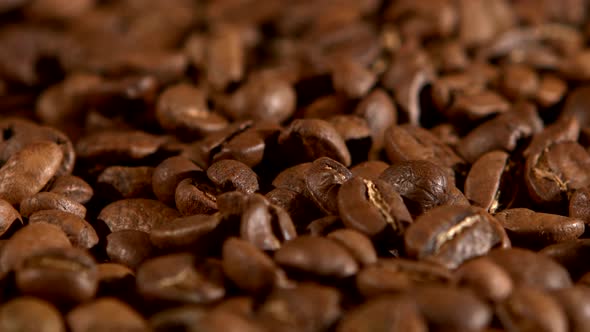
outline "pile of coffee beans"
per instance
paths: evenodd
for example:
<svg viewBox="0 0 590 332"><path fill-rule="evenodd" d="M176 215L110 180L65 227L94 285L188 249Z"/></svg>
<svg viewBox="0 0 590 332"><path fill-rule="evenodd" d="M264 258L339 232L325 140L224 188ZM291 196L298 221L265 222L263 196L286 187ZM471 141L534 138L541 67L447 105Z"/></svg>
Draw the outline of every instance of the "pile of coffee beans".
<svg viewBox="0 0 590 332"><path fill-rule="evenodd" d="M0 0L0 332L263 332L543 332L590 331L590 199L590 0Z"/></svg>

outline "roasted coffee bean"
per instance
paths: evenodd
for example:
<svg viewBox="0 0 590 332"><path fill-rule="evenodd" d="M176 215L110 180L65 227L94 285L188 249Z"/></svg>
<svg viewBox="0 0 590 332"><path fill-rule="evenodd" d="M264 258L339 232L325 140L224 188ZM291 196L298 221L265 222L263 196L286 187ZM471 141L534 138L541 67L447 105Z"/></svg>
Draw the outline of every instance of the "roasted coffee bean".
<svg viewBox="0 0 590 332"><path fill-rule="evenodd" d="M98 176L96 185L102 197L106 197L112 200L131 198L149 198L153 197L152 186L152 178L154 171L153 167L142 166L136 167L112 166L107 168Z"/></svg>
<svg viewBox="0 0 590 332"><path fill-rule="evenodd" d="M439 284L444 285L453 283L453 277L450 271L443 267L437 264L420 261L415 261L398 258L393 259L379 259L377 264L367 266L360 270L356 277L356 286L360 294L367 298L381 295L384 293L397 293L410 290L432 284Z"/></svg>
<svg viewBox="0 0 590 332"><path fill-rule="evenodd" d="M63 195L68 198L81 204L87 203L94 196L94 191L92 187L85 181L81 178L73 175L64 175L56 178L51 184L47 191L54 193Z"/></svg>
<svg viewBox="0 0 590 332"><path fill-rule="evenodd" d="M107 131L85 136L76 143L76 154L80 159L98 161L104 164L121 164L135 160L145 158L155 153L166 140L162 137L154 136L141 131Z"/></svg>
<svg viewBox="0 0 590 332"><path fill-rule="evenodd" d="M307 186L305 180L305 176L308 171L312 166L312 162L308 162L295 165L284 170L275 177L272 182L272 185L277 188L283 188L291 190L301 194L305 193L307 190Z"/></svg>
<svg viewBox="0 0 590 332"><path fill-rule="evenodd" d="M138 312L134 310L128 305L115 298L107 297L103 297L92 302L81 304L66 314L66 322L72 332L99 331L148 331L147 323Z"/></svg>
<svg viewBox="0 0 590 332"><path fill-rule="evenodd" d="M176 330L184 331L188 331L198 325L200 321L206 313L205 309L199 306L193 305L186 305L161 311L150 317L149 322L151 329L155 332L178 331Z"/></svg>
<svg viewBox="0 0 590 332"><path fill-rule="evenodd" d="M111 261L122 264L131 268L135 269L144 261L152 255L155 250L154 249L151 243L149 234L138 230L120 230L109 234L106 238L106 253Z"/></svg>
<svg viewBox="0 0 590 332"><path fill-rule="evenodd" d="M22 224L22 219L20 214L7 200L0 199L0 235L1 235L7 232L15 221L20 221Z"/></svg>
<svg viewBox="0 0 590 332"><path fill-rule="evenodd" d="M510 104L506 99L496 92L485 89L470 91L463 91L452 96L451 104L448 107L444 112L445 116L449 117L452 121L457 123L461 121L465 121L472 122L480 120L484 118L508 112L510 109Z"/></svg>
<svg viewBox="0 0 590 332"><path fill-rule="evenodd" d="M577 88L571 91L567 96L564 107L559 116L563 118L570 117L575 117L578 121L581 127L587 127L590 123L590 119L587 114L587 94L590 88L586 85Z"/></svg>
<svg viewBox="0 0 590 332"><path fill-rule="evenodd" d="M585 187L577 190L572 194L569 200L569 217L578 219L582 220L586 224L590 224L590 206L587 204L590 200L590 187Z"/></svg>
<svg viewBox="0 0 590 332"><path fill-rule="evenodd" d="M8 332L62 332L66 331L64 322L58 310L51 304L43 300L32 297L25 296L16 298L3 304L0 308L0 330Z"/></svg>
<svg viewBox="0 0 590 332"><path fill-rule="evenodd" d="M292 220L296 221L295 227L301 228L314 219L323 215L323 213L309 197L292 190L284 188L275 188L265 195L266 199L272 204L283 209L290 215Z"/></svg>
<svg viewBox="0 0 590 332"><path fill-rule="evenodd" d="M372 140L367 122L365 119L352 115L336 115L328 119L328 120L344 140L347 147L351 155L351 164L356 164L360 161L368 160L368 154L372 144Z"/></svg>
<svg viewBox="0 0 590 332"><path fill-rule="evenodd" d="M552 297L556 300L563 310L568 319L569 324L568 325L570 331L584 331L587 327L590 320L590 314L589 310L590 302L590 290L584 287L579 286L558 290L551 293Z"/></svg>
<svg viewBox="0 0 590 332"><path fill-rule="evenodd" d="M505 210L495 215L497 219L506 230L512 241L516 244L527 244L532 247L541 247L555 243L566 242L575 240L584 233L585 226L582 220L562 216L558 215L535 212L531 210L523 208Z"/></svg>
<svg viewBox="0 0 590 332"><path fill-rule="evenodd" d="M74 248L56 248L48 249L28 257L22 262L21 266L17 268L15 277L17 286L22 293L42 298L55 303L77 303L89 300L94 297L98 286L98 273L94 259L83 250Z"/></svg>
<svg viewBox="0 0 590 332"><path fill-rule="evenodd" d="M497 315L503 327L510 330L543 331L548 331L563 332L568 331L568 322L566 314L557 301L541 290L533 288L521 287L517 287L513 292L497 309Z"/></svg>
<svg viewBox="0 0 590 332"><path fill-rule="evenodd" d="M352 177L352 173L343 165L336 161L327 157L323 157L315 160L305 174L306 187L311 197L318 207L328 214L338 214L338 202L337 197L340 186Z"/></svg>
<svg viewBox="0 0 590 332"><path fill-rule="evenodd" d="M328 234L332 231L338 230L345 227L340 217L330 215L332 216L327 216L314 220L307 225L306 230L310 235L317 236L324 236Z"/></svg>
<svg viewBox="0 0 590 332"><path fill-rule="evenodd" d="M59 227L67 236L73 246L85 249L89 249L95 246L99 242L99 238L93 226L83 219L76 215L59 210L40 210L31 214L28 219L29 224L42 223L52 224Z"/></svg>
<svg viewBox="0 0 590 332"><path fill-rule="evenodd" d="M228 159L226 160L221 160L214 163L207 169L207 177L222 191L231 191L236 190L248 193L253 193L259 190L258 178L255 172L246 165L238 161Z"/></svg>
<svg viewBox="0 0 590 332"><path fill-rule="evenodd" d="M193 140L198 137L202 137L208 134L223 129L229 122L222 116L209 110L207 104L206 95L203 90L185 83L181 83L168 88L159 96L156 109L156 116L160 125L166 130L173 133L186 140Z"/></svg>
<svg viewBox="0 0 590 332"><path fill-rule="evenodd" d="M533 97L537 93L540 84L538 75L533 69L527 66L517 64L515 65L510 65L504 68L500 85L502 90L507 97L515 100Z"/></svg>
<svg viewBox="0 0 590 332"><path fill-rule="evenodd" d="M541 77L540 84L537 91L536 100L539 105L547 108L555 105L561 101L565 95L567 91L567 87L566 82L562 79L554 75L550 74L546 74Z"/></svg>
<svg viewBox="0 0 590 332"><path fill-rule="evenodd" d="M390 331L395 332L399 331L418 332L424 332L429 329L426 322L411 299L404 297L383 296L378 298L372 299L364 303L345 314L339 323L336 329L337 332L362 331Z"/></svg>
<svg viewBox="0 0 590 332"><path fill-rule="evenodd" d="M181 214L187 216L197 214L209 214L215 212L218 208L216 195L217 191L215 188L201 177L196 179L188 178L181 181L176 188L175 197L176 207Z"/></svg>
<svg viewBox="0 0 590 332"><path fill-rule="evenodd" d="M470 288L481 298L495 302L500 302L507 298L511 293L513 289L513 283L508 273L495 263L484 256L473 260L468 261L463 264L455 271L455 275L458 285Z"/></svg>
<svg viewBox="0 0 590 332"><path fill-rule="evenodd" d="M357 116L363 117L366 121L371 131L372 141L372 150L376 152L380 150L383 146L384 136L386 129L397 122L397 111L394 103L391 97L382 89L375 89L375 90L362 99L357 106L354 112Z"/></svg>
<svg viewBox="0 0 590 332"><path fill-rule="evenodd" d="M355 177L345 183L340 187L337 198L339 214L343 222L346 226L369 236L374 236L384 231L386 228L396 235L402 235L412 220L410 215L401 197L389 183L378 179L373 181L358 177Z"/></svg>
<svg viewBox="0 0 590 332"><path fill-rule="evenodd" d="M380 179L390 184L404 199L405 204L412 215L417 216L437 206L445 203L449 198L450 192L453 186L447 175L447 172L441 167L431 162L423 160L410 160L396 163L388 168L380 175Z"/></svg>
<svg viewBox="0 0 590 332"><path fill-rule="evenodd" d="M225 295L225 289L223 283L221 267L216 263L202 262L199 267L194 256L187 253L181 253L151 258L140 265L137 271L137 282L138 292L147 299L152 300L159 300L177 303L191 303L195 304L210 303L220 299Z"/></svg>
<svg viewBox="0 0 590 332"><path fill-rule="evenodd" d="M567 269L571 276L575 280L582 276L585 272L590 271L590 266L585 259L586 255L590 253L590 239L578 239L547 246L538 252L551 258Z"/></svg>
<svg viewBox="0 0 590 332"><path fill-rule="evenodd" d="M221 25L215 26L207 47L206 58L207 80L215 89L222 90L229 84L241 80L245 73L244 47L238 26L227 24L219 24Z"/></svg>
<svg viewBox="0 0 590 332"><path fill-rule="evenodd" d="M418 217L414 223L409 227L404 236L405 248L408 255L421 259L433 261L450 268L457 268L463 261L485 254L494 247L506 248L510 246L510 242L503 228L494 217L481 210L472 207L454 206L447 205L435 208Z"/></svg>
<svg viewBox="0 0 590 332"><path fill-rule="evenodd" d="M342 93L351 98L359 98L364 96L371 88L375 84L376 80L375 74L366 68L364 68L361 64L350 59L339 59L332 66L332 80L335 91Z"/></svg>
<svg viewBox="0 0 590 332"><path fill-rule="evenodd" d="M373 245L369 238L359 232L349 229L342 229L331 232L326 237L335 241L344 247L348 249L355 259L362 265L369 265L375 263L377 260L377 254Z"/></svg>
<svg viewBox="0 0 590 332"><path fill-rule="evenodd" d="M278 274L278 268L270 257L250 243L244 240L236 238L229 238L224 242L222 252L222 264L225 275L229 279L242 290L256 294L270 290L275 284Z"/></svg>
<svg viewBox="0 0 590 332"><path fill-rule="evenodd" d="M20 212L23 217L28 217L34 213L43 210L58 210L72 214L80 218L85 218L86 214L86 208L81 204L62 195L50 192L40 192L21 201L20 208Z"/></svg>
<svg viewBox="0 0 590 332"><path fill-rule="evenodd" d="M31 144L10 157L0 169L0 196L13 205L18 204L24 199L39 192L57 172L63 157L63 153L56 143L46 142L35 143Z"/></svg>
<svg viewBox="0 0 590 332"><path fill-rule="evenodd" d="M159 200L169 205L173 205L175 201L175 191L179 183L184 179L193 177L201 169L188 159L181 156L175 156L165 160L156 167L153 171L152 179L151 179L153 192Z"/></svg>
<svg viewBox="0 0 590 332"><path fill-rule="evenodd" d="M5 244L0 252L0 268L3 273L19 267L26 258L51 248L69 248L71 244L66 235L59 227L43 222L28 225L16 232Z"/></svg>
<svg viewBox="0 0 590 332"><path fill-rule="evenodd" d="M492 151L481 156L472 166L465 181L465 195L474 205L482 208L491 213L495 213L499 209L504 208L500 202L500 196L506 194L501 187L503 178L509 170L511 166L508 154L502 151Z"/></svg>
<svg viewBox="0 0 590 332"><path fill-rule="evenodd" d="M219 150L213 157L212 161L215 162L222 160L229 159L235 160L243 163L250 167L255 167L263 161L266 147L265 137L254 127L237 134L221 146ZM277 128L277 132L281 129L279 128Z"/></svg>
<svg viewBox="0 0 590 332"><path fill-rule="evenodd" d="M380 175L385 169L389 167L389 164L379 160L372 161L368 161L360 163L350 169L351 172L354 177L359 177L374 181L377 180Z"/></svg>
<svg viewBox="0 0 590 332"><path fill-rule="evenodd" d="M570 276L565 268L549 257L532 251L520 248L511 248L507 249L496 249L491 251L487 256L495 263L504 269L509 274L512 279L514 284L518 286L522 285L535 288L551 290L569 287L572 283Z"/></svg>
<svg viewBox="0 0 590 332"><path fill-rule="evenodd" d="M158 248L171 249L193 248L197 245L208 240L207 237L210 237L213 230L222 222L220 214L208 215L201 214L174 219L162 224L159 224L152 228L149 237L152 243Z"/></svg>
<svg viewBox="0 0 590 332"><path fill-rule="evenodd" d="M332 125L326 121L318 119L296 119L279 135L278 141L284 151L288 151L289 159L298 162L302 162L313 161L321 157L328 157L346 166L351 165L351 157L344 141Z"/></svg>
<svg viewBox="0 0 590 332"><path fill-rule="evenodd" d="M359 267L352 254L343 247L333 240L312 236L301 236L284 243L282 247L276 252L274 258L277 263L285 267L319 276L342 278L353 275L357 272Z"/></svg>
<svg viewBox="0 0 590 332"><path fill-rule="evenodd" d="M196 325L192 327L198 329L199 331L212 332L217 331L240 332L242 331L247 332L261 332L265 331L262 326L252 319L238 313L225 310L213 310L205 315Z"/></svg>
<svg viewBox="0 0 590 332"><path fill-rule="evenodd" d="M148 232L156 225L164 224L180 215L177 211L156 200L144 199L139 198L137 199L128 199L120 200L110 204L103 208L97 218L105 223L112 232L127 229L143 231Z"/></svg>

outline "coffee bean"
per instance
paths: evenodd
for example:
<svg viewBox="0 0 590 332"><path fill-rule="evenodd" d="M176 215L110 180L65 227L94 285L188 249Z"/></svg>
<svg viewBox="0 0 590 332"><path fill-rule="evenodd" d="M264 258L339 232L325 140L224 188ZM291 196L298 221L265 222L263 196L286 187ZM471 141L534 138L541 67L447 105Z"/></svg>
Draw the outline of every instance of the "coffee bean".
<svg viewBox="0 0 590 332"><path fill-rule="evenodd" d="M66 196L68 198L81 204L85 204L91 199L94 194L93 188L85 181L81 178L73 175L64 175L56 178L51 184L47 191Z"/></svg>
<svg viewBox="0 0 590 332"><path fill-rule="evenodd" d="M139 198L137 199L126 199L117 201L110 204L103 208L97 218L105 223L112 232L127 229L149 232L155 225L163 224L175 218L179 217L179 212L168 207L164 204L156 200L144 199Z"/></svg>
<svg viewBox="0 0 590 332"><path fill-rule="evenodd" d="M377 260L377 254L373 245L369 238L359 232L349 229L342 229L331 232L327 236L327 238L332 239L344 247L350 252L360 265L369 265L375 263Z"/></svg>
<svg viewBox="0 0 590 332"><path fill-rule="evenodd" d="M306 226L310 221L323 215L322 212L311 199L303 194L298 193L292 190L284 188L275 188L267 193L265 196L270 203L285 210L291 217L291 219L297 221L296 227Z"/></svg>
<svg viewBox="0 0 590 332"><path fill-rule="evenodd" d="M7 232L15 221L20 221L22 224L22 219L20 214L7 200L0 199L0 235L1 235Z"/></svg>
<svg viewBox="0 0 590 332"><path fill-rule="evenodd" d="M309 235L318 236L324 236L328 234L332 231L338 230L345 227L340 217L336 216L326 216L321 218L314 220L307 225L306 229Z"/></svg>
<svg viewBox="0 0 590 332"><path fill-rule="evenodd" d="M376 81L376 78L374 74L366 68L364 68L361 64L350 59L341 59L332 64L332 72L331 70L333 84L335 92L340 92L351 98L359 98L364 96L371 88Z"/></svg>
<svg viewBox="0 0 590 332"><path fill-rule="evenodd" d="M552 145L563 142L570 142L577 141L580 133L580 125L576 118L572 117L564 117L553 123L534 135L527 149L523 152L524 156L536 163L544 151Z"/></svg>
<svg viewBox="0 0 590 332"><path fill-rule="evenodd" d="M562 216L558 215L535 212L531 210L523 208L505 210L495 215L497 219L506 230L512 241L516 244L527 244L532 247L541 247L556 243L572 241L576 239L584 233L585 226L582 220Z"/></svg>
<svg viewBox="0 0 590 332"><path fill-rule="evenodd" d="M65 332L65 325L59 311L49 303L43 300L27 296L16 298L3 304L0 308L0 330L8 332L15 332L19 331L26 332Z"/></svg>
<svg viewBox="0 0 590 332"><path fill-rule="evenodd" d="M276 176L272 181L272 185L277 188L283 188L291 190L301 194L307 191L307 186L305 180L305 175L312 166L311 161L306 163L302 163L285 169Z"/></svg>
<svg viewBox="0 0 590 332"><path fill-rule="evenodd" d="M148 134L141 131L107 131L85 136L76 143L76 155L81 159L97 161L106 164L119 164L148 157L156 152L164 142L164 138Z"/></svg>
<svg viewBox="0 0 590 332"><path fill-rule="evenodd" d="M353 256L343 247L332 240L319 237L309 236L301 236L283 244L283 245L275 254L274 258L277 263L285 267L319 276L342 278L354 275L358 270L358 265Z"/></svg>
<svg viewBox="0 0 590 332"><path fill-rule="evenodd" d="M266 146L265 137L254 127L237 134L232 138L223 144L221 146L219 150L213 157L212 161L215 162L227 159L235 160L241 162L250 167L255 167L263 161ZM277 128L277 132L281 129Z"/></svg>
<svg viewBox="0 0 590 332"><path fill-rule="evenodd" d="M448 205L435 208L418 217L414 223L409 227L404 236L405 248L409 256L421 259L430 260L451 268L457 268L463 261L485 254L494 247L506 248L510 246L510 242L503 228L494 217L481 210L472 207L452 206Z"/></svg>
<svg viewBox="0 0 590 332"><path fill-rule="evenodd" d="M361 100L354 111L355 114L365 119L371 131L372 141L373 145L371 150L378 151L383 147L384 134L386 129L397 122L397 111L392 99L384 90L377 88Z"/></svg>
<svg viewBox="0 0 590 332"><path fill-rule="evenodd" d="M588 86L586 85L577 88L573 90L567 95L564 107L560 114L561 118L571 117L575 117L578 121L581 126L585 127L590 123L590 119L586 113L587 98Z"/></svg>
<svg viewBox="0 0 590 332"><path fill-rule="evenodd" d="M204 308L197 306L189 306L187 305L164 310L157 313L149 318L149 324L152 330L156 332L177 331L175 330L188 331L198 325L200 321L206 313Z"/></svg>
<svg viewBox="0 0 590 332"><path fill-rule="evenodd" d="M76 215L59 210L40 210L30 215L28 220L29 224L42 223L48 223L59 227L67 236L73 246L86 249L89 249L93 247L99 242L99 238L93 226L83 219Z"/></svg>
<svg viewBox="0 0 590 332"><path fill-rule="evenodd" d="M153 167L140 166L138 167L112 166L106 168L97 178L96 186L101 196L113 200L131 198L149 198L153 197L152 186L152 178L154 171Z"/></svg>
<svg viewBox="0 0 590 332"><path fill-rule="evenodd" d="M227 159L229 160L221 160L214 163L207 169L207 175L212 182L223 191L231 191L236 190L248 193L253 193L259 190L258 178L255 172L246 165L238 161Z"/></svg>
<svg viewBox="0 0 590 332"><path fill-rule="evenodd" d="M154 193L159 200L169 205L174 204L175 191L179 183L183 180L194 176L201 169L185 157L178 156L177 156L166 159L153 170L151 182Z"/></svg>
<svg viewBox="0 0 590 332"><path fill-rule="evenodd" d="M569 200L569 217L582 220L586 224L590 224L590 211L589 207L587 203L590 199L590 187L585 187L577 190L572 194Z"/></svg>
<svg viewBox="0 0 590 332"><path fill-rule="evenodd" d="M513 289L513 283L508 273L492 261L484 256L473 260L467 261L458 268L455 273L458 285L470 288L480 297L487 300L495 302L500 302L507 298L511 293Z"/></svg>
<svg viewBox="0 0 590 332"><path fill-rule="evenodd" d="M202 242L206 242L211 235L212 231L219 225L222 220L218 214L210 215L196 215L174 219L162 224L157 225L152 228L149 237L152 243L158 248L171 249L193 248Z"/></svg>
<svg viewBox="0 0 590 332"><path fill-rule="evenodd" d="M305 174L306 187L311 197L318 207L328 214L338 214L338 202L337 197L340 186L351 178L352 174L345 166L334 160L326 157L323 157L315 160Z"/></svg>
<svg viewBox="0 0 590 332"><path fill-rule="evenodd" d="M251 319L242 315L228 311L220 310L214 310L205 316L196 324L196 328L200 331L211 332L217 331L240 332L242 331L247 332L261 332L265 331L262 326Z"/></svg>
<svg viewBox="0 0 590 332"><path fill-rule="evenodd" d="M229 84L233 82L239 81L243 78L245 70L244 46L237 26L226 24L214 27L213 33L208 43L206 60L207 80L215 89L222 90Z"/></svg>
<svg viewBox="0 0 590 332"><path fill-rule="evenodd" d="M528 98L534 96L538 91L540 83L536 72L530 67L522 65L511 65L504 68L501 84L501 88L506 96L512 99L517 100L523 98Z"/></svg>
<svg viewBox="0 0 590 332"><path fill-rule="evenodd" d="M558 290L551 293L552 296L562 308L566 315L569 323L568 326L570 331L584 331L588 325L590 319L590 315L588 309L590 305L589 298L590 290L584 287L579 286Z"/></svg>
<svg viewBox="0 0 590 332"><path fill-rule="evenodd" d="M492 250L487 256L495 263L504 269L511 277L515 286L523 285L548 290L564 288L571 286L572 282L567 270L560 265L554 260L544 255L520 248L511 248L507 249L500 249Z"/></svg>
<svg viewBox="0 0 590 332"><path fill-rule="evenodd" d="M554 75L550 74L546 74L541 76L541 78L537 92L536 96L536 100L539 105L546 108L553 106L562 100L565 95L567 91L567 87L566 82L562 79ZM571 107L566 106L566 109Z"/></svg>
<svg viewBox="0 0 590 332"><path fill-rule="evenodd" d="M72 332L119 330L120 331L148 331L147 324L140 314L124 303L117 299L109 297L104 297L89 303L82 304L75 308L66 315L66 320L69 327Z"/></svg>
<svg viewBox="0 0 590 332"><path fill-rule="evenodd" d="M515 289L508 299L507 299L497 308L497 315L504 327L508 329L548 331L568 331L568 323L567 318L563 310L553 298L541 290L532 288L520 287Z"/></svg>
<svg viewBox="0 0 590 332"><path fill-rule="evenodd" d="M380 160L375 160L373 161L366 161L358 164L350 169L351 172L354 177L359 177L374 181L378 179L379 175L390 165Z"/></svg>
<svg viewBox="0 0 590 332"><path fill-rule="evenodd" d="M203 175L195 179L188 178L181 181L176 188L175 197L176 207L181 214L187 216L197 214L209 214L215 212L218 208L216 195L218 191L207 180L203 179Z"/></svg>
<svg viewBox="0 0 590 332"><path fill-rule="evenodd" d="M394 234L401 235L412 221L411 217L401 197L390 184L380 179L373 181L358 177L355 177L343 184L339 189L337 198L339 213L343 222L346 226L369 236L374 236L384 231L386 228Z"/></svg>
<svg viewBox="0 0 590 332"><path fill-rule="evenodd" d="M389 167L380 175L380 179L388 183L403 197L407 207L412 215L419 215L439 205L443 204L448 200L450 191L453 186L443 168L431 162L422 160L407 161L399 162Z"/></svg>
<svg viewBox="0 0 590 332"><path fill-rule="evenodd" d="M86 208L81 204L62 195L50 192L40 192L22 200L20 206L20 212L23 217L28 217L34 213L43 210L58 210L72 214L80 218L85 218L86 214Z"/></svg>
<svg viewBox="0 0 590 332"><path fill-rule="evenodd" d="M55 248L42 251L26 258L16 270L16 285L22 293L42 298L55 303L77 303L87 301L94 297L98 286L98 274L95 261L90 255L81 249L71 248Z"/></svg>
<svg viewBox="0 0 590 332"><path fill-rule="evenodd" d="M137 271L137 282L138 292L147 299L152 300L158 300L176 303L191 303L195 304L210 303L220 299L225 295L225 289L223 284L223 280L218 279L223 276L220 265L203 262L198 266L194 256L187 253L181 253L151 258L140 265Z"/></svg>
<svg viewBox="0 0 590 332"><path fill-rule="evenodd" d="M63 153L57 144L50 142L41 142L29 145L9 158L5 164L0 169L0 196L13 205L18 204L24 199L35 194L41 190L57 172L63 157Z"/></svg>
<svg viewBox="0 0 590 332"><path fill-rule="evenodd" d="M236 285L241 289L256 294L270 290L274 286L277 276L278 268L271 258L247 241L236 238L230 238L224 242L222 252L222 264L225 275Z"/></svg>
<svg viewBox="0 0 590 332"><path fill-rule="evenodd" d="M154 249L151 243L149 234L136 230L120 230L109 234L106 238L106 252L111 261L122 264L131 268L135 269L144 261L152 255L155 250Z"/></svg>
<svg viewBox="0 0 590 332"><path fill-rule="evenodd" d="M356 164L361 161L367 160L369 151L372 144L372 140L367 122L365 119L352 115L336 115L329 118L328 120L344 140L347 147L351 155L351 164Z"/></svg>
<svg viewBox="0 0 590 332"><path fill-rule="evenodd" d="M340 332L357 331L395 331L424 332L428 330L426 322L416 307L412 300L402 297L385 296L372 299L346 313L337 326L336 331Z"/></svg>
<svg viewBox="0 0 590 332"><path fill-rule="evenodd" d="M567 269L571 276L575 280L582 276L585 272L590 271L590 265L587 264L585 258L587 253L590 253L590 239L576 239L578 240L573 240L550 245L538 252L551 258Z"/></svg>
<svg viewBox="0 0 590 332"><path fill-rule="evenodd" d="M26 258L51 248L69 248L71 244L66 235L59 227L44 222L40 222L25 226L13 235L4 246L0 252L0 268L3 273L19 267Z"/></svg>
<svg viewBox="0 0 590 332"><path fill-rule="evenodd" d="M263 196L257 195L253 195L246 198L241 213L240 230L240 234L242 238L248 241L261 250L276 250L280 248L282 242L294 239L297 235L295 227L290 217L285 210L277 206L270 204Z"/></svg>
<svg viewBox="0 0 590 332"><path fill-rule="evenodd" d="M482 208L491 213L495 213L498 209L502 208L500 201L500 195L506 195L501 186L503 178L510 168L509 155L502 151L493 151L483 155L473 164L465 181L465 195L474 205Z"/></svg>

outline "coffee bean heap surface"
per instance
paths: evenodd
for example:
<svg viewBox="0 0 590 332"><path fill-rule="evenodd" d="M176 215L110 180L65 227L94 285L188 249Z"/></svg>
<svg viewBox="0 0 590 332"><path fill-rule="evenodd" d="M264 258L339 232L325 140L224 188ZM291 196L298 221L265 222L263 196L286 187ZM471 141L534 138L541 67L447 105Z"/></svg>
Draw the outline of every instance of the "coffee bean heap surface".
<svg viewBox="0 0 590 332"><path fill-rule="evenodd" d="M590 195L590 0L0 0L0 332L255 332L581 332L590 331Z"/></svg>

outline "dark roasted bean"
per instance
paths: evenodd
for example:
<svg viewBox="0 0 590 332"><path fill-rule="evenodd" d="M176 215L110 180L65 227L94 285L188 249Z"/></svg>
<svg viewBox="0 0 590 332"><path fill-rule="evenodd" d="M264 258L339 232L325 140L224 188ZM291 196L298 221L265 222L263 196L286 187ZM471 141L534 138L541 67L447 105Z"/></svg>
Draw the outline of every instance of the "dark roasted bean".
<svg viewBox="0 0 590 332"><path fill-rule="evenodd" d="M85 181L79 177L71 175L64 175L56 178L51 184L48 191L51 192L63 195L81 204L85 204L93 197L94 191L92 187Z"/></svg>
<svg viewBox="0 0 590 332"><path fill-rule="evenodd" d="M40 223L45 223L52 224L61 228L68 238L73 246L88 249L92 248L94 246L99 242L99 238L93 226L79 216L68 212L54 209L55 210L43 210L37 211L31 214L28 219L29 224Z"/></svg>
<svg viewBox="0 0 590 332"><path fill-rule="evenodd" d="M97 218L105 223L111 231L115 231L127 229L149 232L154 226L163 224L179 216L179 212L158 201L147 199L127 199L125 200L120 200L110 204L103 208Z"/></svg>
<svg viewBox="0 0 590 332"><path fill-rule="evenodd" d="M494 302L500 302L510 295L513 289L513 284L509 274L499 266L489 259L485 257L481 257L467 262L463 264L456 270L455 275L458 285L470 288L480 297Z"/></svg>
<svg viewBox="0 0 590 332"><path fill-rule="evenodd" d="M214 163L207 169L207 177L222 191L230 191L237 190L248 194L253 193L259 190L258 179L256 173L245 164L235 160L226 159L228 160L221 160Z"/></svg>
<svg viewBox="0 0 590 332"><path fill-rule="evenodd" d="M338 214L338 203L337 196L341 185L351 178L352 174L345 166L338 162L327 157L323 157L315 160L305 174L305 181L307 190L311 197L318 207L328 214Z"/></svg>
<svg viewBox="0 0 590 332"><path fill-rule="evenodd" d="M107 168L98 176L96 184L102 197L106 197L110 199L141 198L149 198L153 197L152 186L152 178L154 171L153 167L142 166L136 167L112 166Z"/></svg>
<svg viewBox="0 0 590 332"><path fill-rule="evenodd" d="M120 230L109 234L106 238L106 252L111 261L122 264L131 268L135 269L144 261L151 256L154 251L154 249L151 243L149 234L136 230Z"/></svg>
<svg viewBox="0 0 590 332"><path fill-rule="evenodd" d="M34 213L43 210L58 210L72 214L80 218L85 218L86 214L86 208L81 204L68 198L66 196L50 192L40 192L21 201L20 206L20 212L23 217L28 217Z"/></svg>
<svg viewBox="0 0 590 332"><path fill-rule="evenodd" d="M547 331L564 332L568 330L568 324L567 317L557 301L549 295L538 289L523 287L519 287L514 290L510 297L500 304L497 310L497 315L505 329Z"/></svg>

